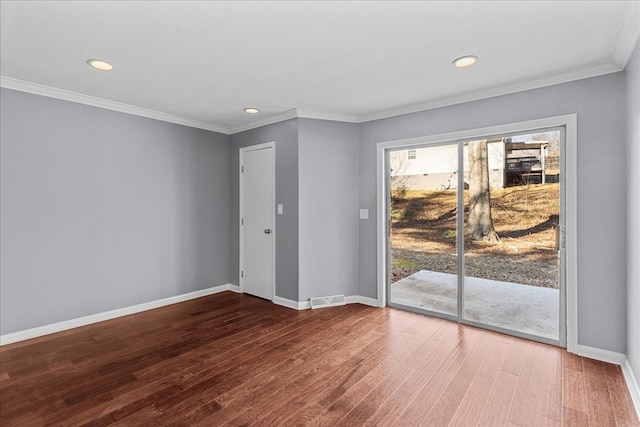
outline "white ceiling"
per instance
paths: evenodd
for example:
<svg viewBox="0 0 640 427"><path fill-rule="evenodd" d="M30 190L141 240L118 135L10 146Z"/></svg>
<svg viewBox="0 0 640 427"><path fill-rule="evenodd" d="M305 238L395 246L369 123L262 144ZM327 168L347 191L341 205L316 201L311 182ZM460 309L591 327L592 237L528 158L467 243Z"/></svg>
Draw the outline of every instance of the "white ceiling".
<svg viewBox="0 0 640 427"><path fill-rule="evenodd" d="M290 116L318 117L359 122L623 70L640 35L639 1L534 1L314 2L92 1L1 1L1 86L66 98L229 133ZM453 58L472 53L480 58L476 65L465 70L452 67ZM98 72L85 63L90 58L105 59L115 66L112 72ZM263 112L253 117L241 111L245 106L256 106Z"/></svg>

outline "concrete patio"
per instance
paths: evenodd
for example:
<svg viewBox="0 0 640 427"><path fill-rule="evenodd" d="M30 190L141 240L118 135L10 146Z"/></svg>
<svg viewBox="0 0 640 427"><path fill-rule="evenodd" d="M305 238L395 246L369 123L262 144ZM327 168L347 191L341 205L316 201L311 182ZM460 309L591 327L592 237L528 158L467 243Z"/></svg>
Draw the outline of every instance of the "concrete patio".
<svg viewBox="0 0 640 427"><path fill-rule="evenodd" d="M558 340L559 318L559 290L471 277L465 277L465 304L464 319L555 340ZM427 310L455 315L457 302L457 275L422 270L391 285L391 301L397 303Z"/></svg>

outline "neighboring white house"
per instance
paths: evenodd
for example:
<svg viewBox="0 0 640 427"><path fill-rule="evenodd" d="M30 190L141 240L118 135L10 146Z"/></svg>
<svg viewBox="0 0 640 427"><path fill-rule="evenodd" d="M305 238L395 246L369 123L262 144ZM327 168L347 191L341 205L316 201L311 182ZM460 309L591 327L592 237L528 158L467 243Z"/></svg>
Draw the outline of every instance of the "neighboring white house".
<svg viewBox="0 0 640 427"><path fill-rule="evenodd" d="M415 190L431 190L454 189L458 187L458 179L457 175L458 165L457 145L414 148L392 151L390 155L391 180L392 188L402 187ZM545 166L547 141L540 141L521 143L514 143L502 140L487 143L490 184L490 188L502 188L525 175L535 174L541 176L541 181L545 182ZM464 181L467 185L469 172L467 148L465 145L463 154L464 162Z"/></svg>

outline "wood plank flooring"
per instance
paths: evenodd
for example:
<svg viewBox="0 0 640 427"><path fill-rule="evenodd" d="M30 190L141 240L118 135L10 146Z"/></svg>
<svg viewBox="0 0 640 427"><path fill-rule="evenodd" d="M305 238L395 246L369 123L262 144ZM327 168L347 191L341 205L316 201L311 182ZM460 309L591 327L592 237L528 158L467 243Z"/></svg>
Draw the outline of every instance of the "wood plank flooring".
<svg viewBox="0 0 640 427"><path fill-rule="evenodd" d="M527 425L640 426L619 367L575 356L561 349L395 309L379 309L356 304L318 310L296 311L245 295L227 292L5 346L0 348L0 424L4 426L150 426L218 426L222 425L291 426L476 426Z"/></svg>

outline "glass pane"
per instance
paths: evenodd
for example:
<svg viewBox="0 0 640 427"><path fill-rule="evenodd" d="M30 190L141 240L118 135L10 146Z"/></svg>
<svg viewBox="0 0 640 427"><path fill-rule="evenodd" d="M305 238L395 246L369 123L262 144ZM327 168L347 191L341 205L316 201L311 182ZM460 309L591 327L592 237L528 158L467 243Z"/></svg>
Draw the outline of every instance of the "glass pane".
<svg viewBox="0 0 640 427"><path fill-rule="evenodd" d="M390 173L391 249L391 279L390 302L425 310L457 316L457 259L456 242L458 145L454 145L398 150L389 152Z"/></svg>
<svg viewBox="0 0 640 427"><path fill-rule="evenodd" d="M559 256L558 231L560 207L560 131L555 131L470 142L464 146L464 163L465 185L464 196L465 210L464 279L463 318L477 322L554 340L559 339Z"/></svg>

